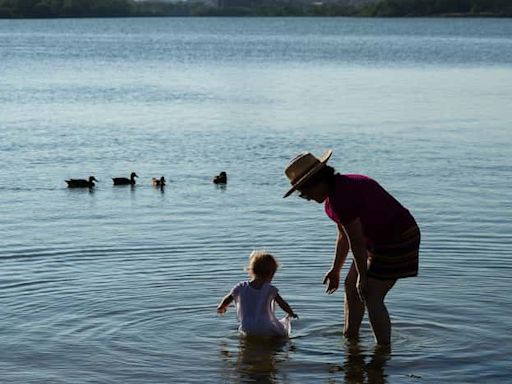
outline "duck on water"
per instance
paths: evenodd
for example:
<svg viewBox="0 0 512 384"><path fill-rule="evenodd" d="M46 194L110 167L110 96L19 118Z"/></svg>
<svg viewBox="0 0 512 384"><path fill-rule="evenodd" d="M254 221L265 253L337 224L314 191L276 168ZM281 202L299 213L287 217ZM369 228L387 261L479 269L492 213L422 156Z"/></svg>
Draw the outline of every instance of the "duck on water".
<svg viewBox="0 0 512 384"><path fill-rule="evenodd" d="M219 175L214 176L213 181L214 184L227 184L227 175L225 171L221 171Z"/></svg>
<svg viewBox="0 0 512 384"><path fill-rule="evenodd" d="M65 180L68 186L68 188L91 188L95 186L95 182L99 182L98 181L94 176L91 176L87 179L73 179Z"/></svg>
<svg viewBox="0 0 512 384"><path fill-rule="evenodd" d="M112 178L114 186L115 185L134 185L136 184L135 177L138 177L135 172L132 172L129 178L122 177Z"/></svg>
<svg viewBox="0 0 512 384"><path fill-rule="evenodd" d="M161 178L152 178L152 184L153 186L162 187L166 185L166 181L164 176L161 176Z"/></svg>

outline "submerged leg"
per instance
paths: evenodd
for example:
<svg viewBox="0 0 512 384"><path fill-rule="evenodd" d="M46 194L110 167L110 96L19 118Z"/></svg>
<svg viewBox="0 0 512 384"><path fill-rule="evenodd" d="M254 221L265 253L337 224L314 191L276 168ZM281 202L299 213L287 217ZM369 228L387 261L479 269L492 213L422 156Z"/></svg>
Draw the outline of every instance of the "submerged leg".
<svg viewBox="0 0 512 384"><path fill-rule="evenodd" d="M397 280L382 280L368 277L368 293L366 302L366 306L368 310L368 314L370 322L376 341L380 345L389 345L391 337L391 324L389 314L384 303L385 296L394 285Z"/></svg>
<svg viewBox="0 0 512 384"><path fill-rule="evenodd" d="M364 315L365 307L358 294L356 286L358 275L354 261L346 277L344 285L345 290L344 311L344 335L349 339L357 339L358 337L360 326Z"/></svg>

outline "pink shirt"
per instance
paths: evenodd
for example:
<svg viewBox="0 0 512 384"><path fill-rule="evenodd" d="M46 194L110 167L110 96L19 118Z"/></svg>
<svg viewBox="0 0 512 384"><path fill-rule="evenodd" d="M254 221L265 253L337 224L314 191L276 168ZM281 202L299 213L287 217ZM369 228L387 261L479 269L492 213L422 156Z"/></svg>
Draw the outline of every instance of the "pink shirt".
<svg viewBox="0 0 512 384"><path fill-rule="evenodd" d="M369 246L384 245L398 238L406 230L416 224L415 220L406 208L402 206L399 202L374 180L364 175L350 174L335 174L335 187L325 201L325 212L334 222L344 225L349 223L358 218L360 219L365 237Z"/></svg>

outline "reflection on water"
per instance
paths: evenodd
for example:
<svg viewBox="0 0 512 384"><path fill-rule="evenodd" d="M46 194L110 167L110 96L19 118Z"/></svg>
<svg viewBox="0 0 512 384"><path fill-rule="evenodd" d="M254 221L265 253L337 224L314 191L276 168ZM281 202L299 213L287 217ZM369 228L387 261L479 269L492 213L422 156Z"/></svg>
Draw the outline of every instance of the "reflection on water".
<svg viewBox="0 0 512 384"><path fill-rule="evenodd" d="M165 191L165 185L159 184L161 185L154 185L154 188L157 190L161 190L159 191L163 194Z"/></svg>
<svg viewBox="0 0 512 384"><path fill-rule="evenodd" d="M254 337L240 337L240 341L237 353L233 354L227 350L225 345L221 345L221 354L226 361L226 365L231 372L229 376L233 378L233 382L240 383L279 383L278 375L281 364L289 358L289 354L293 351L294 347L291 341L287 339Z"/></svg>
<svg viewBox="0 0 512 384"><path fill-rule="evenodd" d="M328 374L327 383L332 384L338 383L351 384L387 384L388 380L385 371L386 364L391 358L391 350L387 347L376 346L370 351L365 350L358 342L346 342L341 364L337 363L329 364L318 363L318 367L313 367L308 363L297 366L288 364L290 360L294 360L295 348L291 340L262 338L245 338L241 337L239 343L237 351L233 353L229 351L225 343L221 344L221 356L224 361L224 377L233 383L260 383L269 384L286 383L295 381L289 376L302 376L318 369Z"/></svg>
<svg viewBox="0 0 512 384"><path fill-rule="evenodd" d="M225 184L214 184L214 185L216 189L221 191L224 192L226 191L227 185Z"/></svg>
<svg viewBox="0 0 512 384"><path fill-rule="evenodd" d="M359 384L363 383L372 384L383 384L387 383L384 367L391 356L389 348L379 346L375 347L372 354L367 356L361 346L356 342L347 342L345 352L345 360L343 365L343 369L345 373L344 377L345 377L344 383L349 384Z"/></svg>

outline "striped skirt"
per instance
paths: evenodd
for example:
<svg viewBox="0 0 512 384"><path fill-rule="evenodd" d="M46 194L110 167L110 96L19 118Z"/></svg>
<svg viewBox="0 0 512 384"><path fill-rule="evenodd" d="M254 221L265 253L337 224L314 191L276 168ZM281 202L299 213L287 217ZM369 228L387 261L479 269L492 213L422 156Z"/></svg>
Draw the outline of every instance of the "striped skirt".
<svg viewBox="0 0 512 384"><path fill-rule="evenodd" d="M382 245L378 245L368 248L368 276L379 279L394 279L417 276L418 272L420 237L420 231L417 226L413 226L401 234L393 243Z"/></svg>

